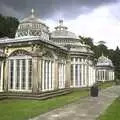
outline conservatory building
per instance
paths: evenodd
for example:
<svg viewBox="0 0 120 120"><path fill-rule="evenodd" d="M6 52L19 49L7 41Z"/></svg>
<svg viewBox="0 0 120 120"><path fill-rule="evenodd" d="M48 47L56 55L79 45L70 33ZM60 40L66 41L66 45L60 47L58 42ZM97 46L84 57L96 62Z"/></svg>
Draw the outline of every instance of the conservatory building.
<svg viewBox="0 0 120 120"><path fill-rule="evenodd" d="M0 39L0 91L12 91L19 92L17 91L24 92L32 92L34 93L44 91L48 91L67 88L74 87L83 87L92 86L95 82L95 67L93 64L93 53L90 48L90 47L82 43L80 39L73 33L69 31L67 27L63 25L63 21L60 19L59 24L56 28L55 26L55 31L51 32L49 31L49 27L39 18L35 16L34 10L32 10L30 16L27 17L20 21L16 34L15 38L4 38Z"/></svg>
<svg viewBox="0 0 120 120"><path fill-rule="evenodd" d="M98 60L96 67L96 80L99 81L105 82L106 81L113 81L114 79L114 67L112 62L109 58L104 56L105 55L103 55L99 57Z"/></svg>

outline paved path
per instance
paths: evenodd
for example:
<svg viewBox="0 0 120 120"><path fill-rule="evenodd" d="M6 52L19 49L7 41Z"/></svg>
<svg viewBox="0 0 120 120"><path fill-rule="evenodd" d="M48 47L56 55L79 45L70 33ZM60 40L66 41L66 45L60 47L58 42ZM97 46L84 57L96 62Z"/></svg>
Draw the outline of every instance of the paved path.
<svg viewBox="0 0 120 120"><path fill-rule="evenodd" d="M108 88L100 92L99 97L95 98L97 97L87 97L72 104L66 105L64 107L56 109L47 113L41 115L35 118L31 119L32 120L95 120L104 110L105 112L105 110L113 101L114 100L119 96L120 96L120 86L114 86L109 88Z"/></svg>

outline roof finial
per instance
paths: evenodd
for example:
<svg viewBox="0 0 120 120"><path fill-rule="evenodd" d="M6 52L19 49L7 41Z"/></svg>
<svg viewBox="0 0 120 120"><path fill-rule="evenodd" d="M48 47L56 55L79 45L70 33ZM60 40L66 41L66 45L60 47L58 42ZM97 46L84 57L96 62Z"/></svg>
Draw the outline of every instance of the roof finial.
<svg viewBox="0 0 120 120"><path fill-rule="evenodd" d="M59 25L62 26L63 24L63 20L59 20Z"/></svg>
<svg viewBox="0 0 120 120"><path fill-rule="evenodd" d="M31 12L32 17L34 17L34 15L35 11L32 7Z"/></svg>

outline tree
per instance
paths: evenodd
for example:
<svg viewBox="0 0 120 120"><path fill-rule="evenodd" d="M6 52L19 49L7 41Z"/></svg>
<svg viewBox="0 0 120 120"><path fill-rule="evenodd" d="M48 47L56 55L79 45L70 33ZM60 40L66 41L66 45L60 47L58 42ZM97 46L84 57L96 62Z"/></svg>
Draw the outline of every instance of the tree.
<svg viewBox="0 0 120 120"><path fill-rule="evenodd" d="M8 37L12 38L16 36L15 35L17 28L19 24L18 20L17 19L13 17L3 16L0 14L0 38L4 37Z"/></svg>
<svg viewBox="0 0 120 120"><path fill-rule="evenodd" d="M93 50L95 53L95 58L97 58L101 56L103 54L106 56L108 56L108 52L109 54L108 50L107 46L106 46L102 44L96 46L95 45Z"/></svg>
<svg viewBox="0 0 120 120"><path fill-rule="evenodd" d="M92 48L93 48L94 44L93 43L93 39L89 37L78 36L80 37L78 38L80 38L82 43L84 43L88 45Z"/></svg>
<svg viewBox="0 0 120 120"><path fill-rule="evenodd" d="M111 54L111 59L114 65L115 74L115 78L120 80L120 51L118 46L112 55Z"/></svg>

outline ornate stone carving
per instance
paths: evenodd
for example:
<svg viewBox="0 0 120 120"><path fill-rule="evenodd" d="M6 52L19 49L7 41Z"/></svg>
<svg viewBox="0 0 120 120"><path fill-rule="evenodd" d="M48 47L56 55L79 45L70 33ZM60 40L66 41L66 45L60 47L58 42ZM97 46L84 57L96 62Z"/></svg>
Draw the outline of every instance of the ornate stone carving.
<svg viewBox="0 0 120 120"><path fill-rule="evenodd" d="M17 50L15 51L9 55L12 56L25 56L26 55L31 56L31 53L28 52L24 50Z"/></svg>

